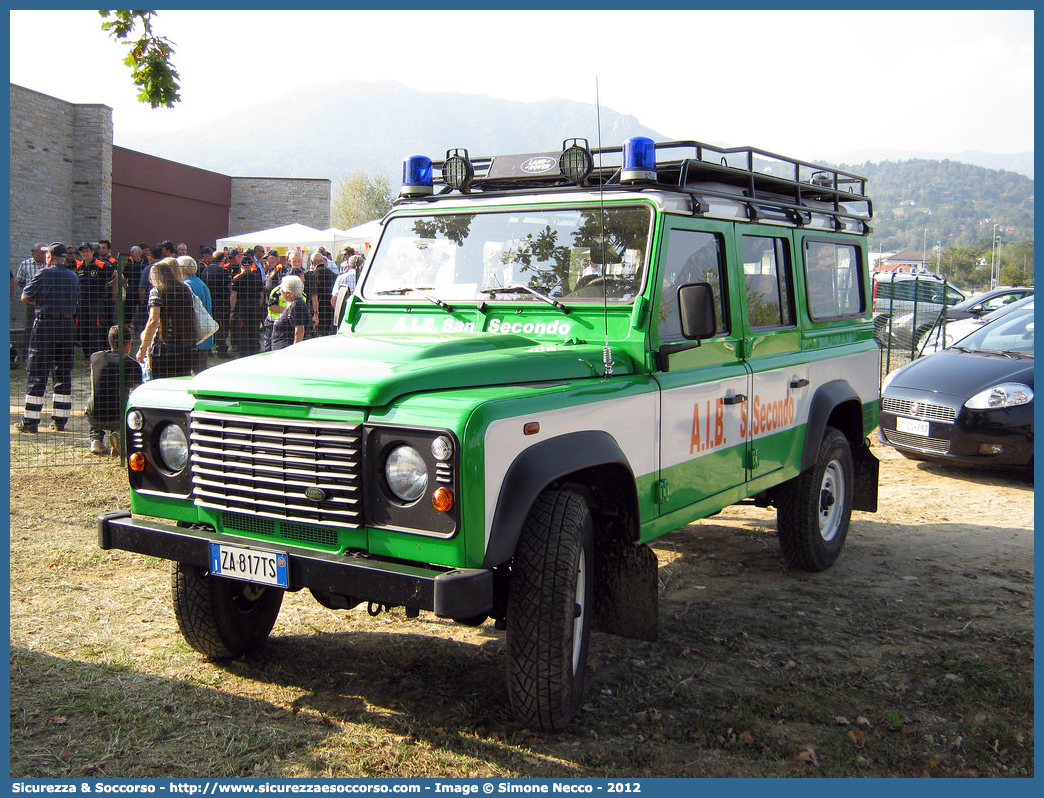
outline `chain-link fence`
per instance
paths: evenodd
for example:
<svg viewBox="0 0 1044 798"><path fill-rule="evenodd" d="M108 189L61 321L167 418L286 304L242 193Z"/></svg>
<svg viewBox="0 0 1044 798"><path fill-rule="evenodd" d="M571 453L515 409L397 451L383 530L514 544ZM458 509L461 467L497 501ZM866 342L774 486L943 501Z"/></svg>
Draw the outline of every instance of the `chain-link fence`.
<svg viewBox="0 0 1044 798"><path fill-rule="evenodd" d="M886 374L921 356L935 351L945 339L945 327L947 323L947 310L965 299L964 293L944 279L924 274L889 273L874 276L873 300L875 336L882 346L882 373Z"/></svg>
<svg viewBox="0 0 1044 798"><path fill-rule="evenodd" d="M14 274L10 312L10 408L12 469L45 466L80 466L122 455L122 405L118 399L141 380L140 367L130 358L117 358L125 341L134 354L140 329L131 324L138 298L136 285L129 291L117 290L124 282L122 263L98 263L96 268L81 267L76 282L50 281L46 290L41 288L40 277L33 279L39 268ZM96 357L93 364L96 373L92 384L92 355L110 351L109 330L123 322L122 332L117 332L113 354L106 362ZM35 284L32 292L36 305L20 301L26 284ZM97 394L92 405L92 389Z"/></svg>

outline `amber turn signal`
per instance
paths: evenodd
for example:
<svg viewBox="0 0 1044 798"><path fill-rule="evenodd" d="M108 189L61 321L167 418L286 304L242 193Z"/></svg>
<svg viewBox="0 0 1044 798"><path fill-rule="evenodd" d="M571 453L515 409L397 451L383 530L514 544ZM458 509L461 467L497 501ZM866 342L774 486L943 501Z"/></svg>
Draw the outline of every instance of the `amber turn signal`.
<svg viewBox="0 0 1044 798"><path fill-rule="evenodd" d="M128 459L128 463L131 470L139 472L144 471L146 464L145 456L139 452L135 452L130 455Z"/></svg>
<svg viewBox="0 0 1044 798"><path fill-rule="evenodd" d="M446 488L440 487L432 493L432 504L435 509L441 512L448 512L454 507L454 498L452 492Z"/></svg>

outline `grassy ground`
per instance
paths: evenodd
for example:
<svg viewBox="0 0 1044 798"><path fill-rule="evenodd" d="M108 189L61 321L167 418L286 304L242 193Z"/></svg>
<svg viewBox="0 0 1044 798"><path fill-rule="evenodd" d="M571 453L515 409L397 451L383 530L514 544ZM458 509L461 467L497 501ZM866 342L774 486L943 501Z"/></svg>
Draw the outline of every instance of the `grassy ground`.
<svg viewBox="0 0 1044 798"><path fill-rule="evenodd" d="M660 642L650 643L593 635L586 703L577 721L563 733L538 733L514 723L505 702L503 633L488 625L473 630L425 615L410 621L398 610L371 618L363 606L349 612L324 610L306 594L289 594L268 647L246 659L222 665L207 662L182 641L169 604L169 564L129 553L97 549L95 515L126 505L125 477L116 463L83 469L12 468L11 567L11 775L16 777L389 776L403 777L822 776L1033 776L1033 661L1032 486L1000 478L962 475L909 463L885 451L882 472L882 512L857 515L844 554L832 570L815 576L783 569L770 512L743 505L662 540L656 551L661 565ZM910 482L922 487L911 503Z"/></svg>

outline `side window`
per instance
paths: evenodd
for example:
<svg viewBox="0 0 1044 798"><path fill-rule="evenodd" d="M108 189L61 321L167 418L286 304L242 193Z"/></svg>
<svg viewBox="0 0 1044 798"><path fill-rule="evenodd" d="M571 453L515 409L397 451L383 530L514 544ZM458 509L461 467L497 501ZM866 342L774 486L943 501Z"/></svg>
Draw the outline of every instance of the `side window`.
<svg viewBox="0 0 1044 798"><path fill-rule="evenodd" d="M964 301L965 298L952 286L947 286L946 293L946 303L948 306L952 306Z"/></svg>
<svg viewBox="0 0 1044 798"><path fill-rule="evenodd" d="M777 238L744 236L742 240L743 252L743 267L750 329L763 329L795 325L792 295L791 274L788 263L786 241Z"/></svg>
<svg viewBox="0 0 1044 798"><path fill-rule="evenodd" d="M659 312L659 335L661 341L682 341L680 318L678 308L678 288L686 283L707 282L713 287L715 311L719 334L727 332L729 328L722 299L725 286L723 244L720 235L700 231L672 230L668 241L667 252L661 267L662 275L661 305Z"/></svg>
<svg viewBox="0 0 1044 798"><path fill-rule="evenodd" d="M861 315L865 309L861 284L861 266L856 246L831 242L805 240L805 276L810 316L818 321Z"/></svg>

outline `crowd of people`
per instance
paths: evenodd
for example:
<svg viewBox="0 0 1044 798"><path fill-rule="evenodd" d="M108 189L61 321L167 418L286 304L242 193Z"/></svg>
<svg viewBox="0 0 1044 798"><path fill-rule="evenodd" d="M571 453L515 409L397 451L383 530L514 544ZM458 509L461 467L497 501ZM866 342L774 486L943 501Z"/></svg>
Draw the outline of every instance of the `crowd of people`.
<svg viewBox="0 0 1044 798"><path fill-rule="evenodd" d="M119 426L121 412L108 413L109 405L123 407L110 383L123 357L141 368L120 381L126 391L143 380L195 374L207 367L211 357L236 357L285 348L308 338L334 334L335 297L343 285L351 292L365 257L347 246L336 259L322 247L308 257L298 248L283 254L257 246L251 249L201 247L199 261L189 256L187 245L166 240L154 246L134 245L126 256L115 255L108 240L72 247L59 242L35 245L11 276L11 292L25 303L26 342L20 353L12 346L12 367L20 356L26 361L27 381L24 410L15 431L32 435L38 431L48 377L52 380L53 402L50 429L63 432L72 412L72 375L76 346L91 369L91 398L86 409L91 426L91 452L102 455L108 432ZM214 335L203 338L198 328L194 296L219 325Z"/></svg>

